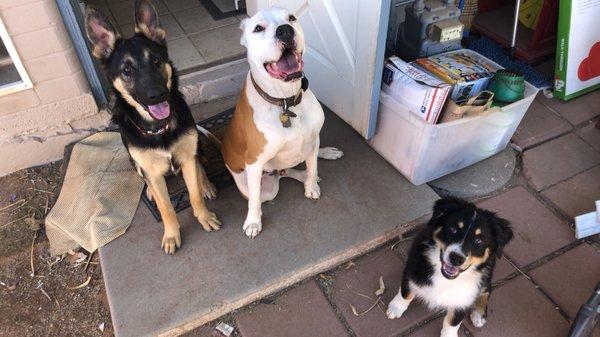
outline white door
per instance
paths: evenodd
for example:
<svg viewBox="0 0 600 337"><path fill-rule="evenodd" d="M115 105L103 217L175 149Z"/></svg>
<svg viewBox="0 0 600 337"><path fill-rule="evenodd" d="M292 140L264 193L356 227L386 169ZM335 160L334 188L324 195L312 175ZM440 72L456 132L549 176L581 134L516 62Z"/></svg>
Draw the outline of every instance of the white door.
<svg viewBox="0 0 600 337"><path fill-rule="evenodd" d="M305 71L311 87L317 98L366 138L373 137L375 130L388 20L391 0L246 0L250 16L257 11L275 6L287 8L298 18L302 25L305 35L307 47L304 58L305 64Z"/></svg>

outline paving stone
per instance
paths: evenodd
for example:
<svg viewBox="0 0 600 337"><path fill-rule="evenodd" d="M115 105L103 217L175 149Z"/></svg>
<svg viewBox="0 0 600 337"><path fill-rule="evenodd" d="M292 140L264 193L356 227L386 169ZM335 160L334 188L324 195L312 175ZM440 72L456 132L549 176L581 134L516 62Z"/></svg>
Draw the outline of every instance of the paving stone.
<svg viewBox="0 0 600 337"><path fill-rule="evenodd" d="M503 151L489 158L470 166L440 178L428 183L433 188L440 194L444 196L449 195L467 199L484 196L500 189L506 185L512 176L516 163L516 158L514 150L509 147Z"/></svg>
<svg viewBox="0 0 600 337"><path fill-rule="evenodd" d="M594 121L577 131L577 134L592 147L597 151L600 152L600 128L597 126L600 121Z"/></svg>
<svg viewBox="0 0 600 337"><path fill-rule="evenodd" d="M566 245L575 239L572 230L533 196L522 187L518 186L495 197L480 202L478 206L482 208L497 212L499 216L510 221L515 235L514 239L504 248L504 253L519 265L523 266L532 262Z"/></svg>
<svg viewBox="0 0 600 337"><path fill-rule="evenodd" d="M496 263L492 278L492 281L495 282L499 280L501 280L515 272L517 270L507 261L506 257L501 257L503 258L498 259Z"/></svg>
<svg viewBox="0 0 600 337"><path fill-rule="evenodd" d="M179 11L191 9L192 8L201 6L201 2L197 0L166 0L165 3L169 10L174 13Z"/></svg>
<svg viewBox="0 0 600 337"><path fill-rule="evenodd" d="M435 320L422 327L414 332L407 335L409 337L432 337L437 336L440 334L443 324L443 317ZM463 337L467 336L463 325L459 330L458 336Z"/></svg>
<svg viewBox="0 0 600 337"><path fill-rule="evenodd" d="M595 200L600 200L600 166L597 166L556 185L544 190L541 194L548 199L558 207L567 215L572 218L579 215L591 212L595 210Z"/></svg>
<svg viewBox="0 0 600 337"><path fill-rule="evenodd" d="M524 152L523 157L523 172L533 187L539 191L571 177L587 169L600 164L600 153L597 152L575 134L569 134Z"/></svg>
<svg viewBox="0 0 600 337"><path fill-rule="evenodd" d="M600 254L590 246L584 243L541 266L529 272L529 273L537 284L548 293L551 298L573 319L576 315L581 305L585 303L592 294L596 285L600 280Z"/></svg>
<svg viewBox="0 0 600 337"><path fill-rule="evenodd" d="M166 41L169 49L169 54L176 68L180 71L196 66L204 64L206 62L189 39L190 38L185 37L174 40Z"/></svg>
<svg viewBox="0 0 600 337"><path fill-rule="evenodd" d="M500 287L494 289L490 298L487 323L481 328L474 328L469 319L465 319L465 324L468 330L474 333L475 337L497 337L501 336L520 337L542 336L547 337L565 337L569 329L569 324L565 318L559 314L541 292L537 291L534 286L523 277L519 277L506 283Z"/></svg>
<svg viewBox="0 0 600 337"><path fill-rule="evenodd" d="M414 186L369 147L355 131L332 113L327 111L321 138L322 146L338 146L346 154L338 161L319 161L322 196L317 202L304 197L302 183L282 179L279 194L275 200L263 205L263 232L254 239L247 238L241 228L247 209L247 203L234 185L220 190L217 200L207 202L208 208L217 214L223 225L219 232L205 233L189 208L177 214L181 227L182 246L173 257L165 254L160 248L163 225L154 220L146 206L140 205L130 227L125 234L99 250L116 337L154 335L202 325L238 308L361 254L397 236L402 230L402 225L428 214L437 196L427 185ZM360 161L362 165L350 165Z"/></svg>
<svg viewBox="0 0 600 337"><path fill-rule="evenodd" d="M346 337L348 334L314 279L304 284L285 292L271 304L261 304L237 315L236 320L239 330L244 337L320 337L324 336L339 337Z"/></svg>
<svg viewBox="0 0 600 337"><path fill-rule="evenodd" d="M435 313L418 301L413 301L401 319L389 320L384 312L392 298L397 294L404 266L403 262L393 251L386 247L362 258L355 262L355 266L348 269L341 269L335 276L332 293L333 299L339 310L355 333L357 337L388 337L396 336ZM385 284L386 290L381 299L383 303L382 308L375 307L365 315L357 317L352 312L350 304L354 305L357 310L362 312L370 307L375 302L356 293L374 297L374 293L379 287L379 276L382 276Z"/></svg>
<svg viewBox="0 0 600 337"><path fill-rule="evenodd" d="M576 125L600 115L600 106L598 103L600 100L600 91L595 91L565 102L555 98L549 99L542 95L537 96L537 98L540 102L558 113L564 118L568 120L571 124Z"/></svg>
<svg viewBox="0 0 600 337"><path fill-rule="evenodd" d="M204 32L192 35L190 38L192 42L207 61L208 62L218 61L219 59L240 55L245 53L245 48L240 43L241 32L237 23L235 24Z"/></svg>
<svg viewBox="0 0 600 337"><path fill-rule="evenodd" d="M536 98L522 120L512 138L513 143L517 145L520 149L524 150L568 132L572 129L571 125L560 117L557 113L549 109L538 100ZM541 92L537 95L543 95Z"/></svg>
<svg viewBox="0 0 600 337"><path fill-rule="evenodd" d="M220 20L214 20L203 6L200 6L173 13L176 19L187 35L193 34L224 26L235 24L239 22L236 17L231 17Z"/></svg>

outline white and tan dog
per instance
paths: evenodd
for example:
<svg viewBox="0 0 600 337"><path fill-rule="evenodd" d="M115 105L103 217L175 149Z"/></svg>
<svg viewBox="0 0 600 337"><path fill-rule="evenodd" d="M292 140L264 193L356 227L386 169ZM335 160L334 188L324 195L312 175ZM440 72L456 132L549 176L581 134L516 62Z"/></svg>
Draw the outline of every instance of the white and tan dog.
<svg viewBox="0 0 600 337"><path fill-rule="evenodd" d="M344 154L335 148L319 148L320 142L319 134L324 121L323 109L312 92L303 85L303 56L305 45L303 32L295 16L280 7L257 13L249 19L243 20L240 27L243 31L240 43L246 47L250 69L231 122L224 136L222 144L222 151L226 166L233 176L240 191L248 200L248 212L242 228L246 235L253 238L262 231L261 203L272 199L278 194L280 177L290 177L304 183L305 197L318 200L321 193L318 183L317 158L338 159ZM302 162L306 162L306 170L291 169Z"/></svg>

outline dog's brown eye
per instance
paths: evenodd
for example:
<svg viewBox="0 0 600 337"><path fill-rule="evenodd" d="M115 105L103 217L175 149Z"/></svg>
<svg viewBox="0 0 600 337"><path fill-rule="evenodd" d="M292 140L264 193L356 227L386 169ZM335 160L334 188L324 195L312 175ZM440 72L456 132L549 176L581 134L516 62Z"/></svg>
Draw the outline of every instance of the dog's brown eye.
<svg viewBox="0 0 600 337"><path fill-rule="evenodd" d="M480 246L482 245L483 241L481 238L475 238L473 242L475 246L479 247Z"/></svg>
<svg viewBox="0 0 600 337"><path fill-rule="evenodd" d="M456 234L458 231L456 227L451 227L450 226L449 231L451 234Z"/></svg>
<svg viewBox="0 0 600 337"><path fill-rule="evenodd" d="M252 32L256 33L264 31L266 29L263 26L259 25L257 25L254 29L254 31Z"/></svg>
<svg viewBox="0 0 600 337"><path fill-rule="evenodd" d="M290 15L288 19L290 22L296 21L297 19L294 15Z"/></svg>
<svg viewBox="0 0 600 337"><path fill-rule="evenodd" d="M153 64L157 66L159 66L161 63L160 59L157 59L159 58L153 56L152 59Z"/></svg>
<svg viewBox="0 0 600 337"><path fill-rule="evenodd" d="M130 65L126 65L122 70L122 74L126 77L130 77L132 73L132 67Z"/></svg>

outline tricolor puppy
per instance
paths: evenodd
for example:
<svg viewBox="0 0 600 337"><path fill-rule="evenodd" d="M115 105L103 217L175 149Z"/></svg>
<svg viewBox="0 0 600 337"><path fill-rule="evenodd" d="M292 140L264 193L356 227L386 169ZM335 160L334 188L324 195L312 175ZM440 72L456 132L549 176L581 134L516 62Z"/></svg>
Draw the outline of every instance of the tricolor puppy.
<svg viewBox="0 0 600 337"><path fill-rule="evenodd" d="M97 10L87 6L85 18L87 35L91 43L94 56L101 61L106 75L113 87L116 98L116 104L113 110L113 121L119 125L122 139L139 173L144 177L151 195L155 199L164 223L164 235L162 239L162 246L167 253L174 253L181 244L179 226L175 211L170 201L164 175L181 169L190 197L191 204L195 215L206 231L217 230L220 224L215 215L205 207L204 196L211 198L215 196L215 189L209 181L197 157L199 136L191 112L178 88L178 80L175 69L169 59L165 38L165 32L160 25L157 14L152 4L146 0L137 0L135 4L135 35L127 39L121 38L108 19Z"/></svg>
<svg viewBox="0 0 600 337"><path fill-rule="evenodd" d="M416 238L410 250L406 266L403 273L400 290L388 306L387 314L390 319L401 317L413 299L417 297L424 301L430 308L447 310L441 333L441 337L456 337L463 318L470 312L471 322L477 327L482 327L486 323L487 307L492 288L491 283L493 270L497 259L501 257L503 247L514 237L508 221L498 217L492 212L477 208L474 204L455 198L445 198L436 202L431 220Z"/></svg>
<svg viewBox="0 0 600 337"><path fill-rule="evenodd" d="M261 214L261 202L273 199L278 192L280 176L293 178L304 183L305 197L317 200L321 195L317 173L317 158L336 159L342 156L342 152L334 148L319 149L319 133L324 121L323 109L303 78L303 54L305 50L304 35L296 17L284 9L274 8L258 13L241 23L242 35L240 43L246 47L250 70L230 124L223 138L222 153L227 167L233 176L240 191L248 200L248 212L242 228L248 237L254 238L262 229ZM302 162L306 162L306 170L291 169Z"/></svg>

